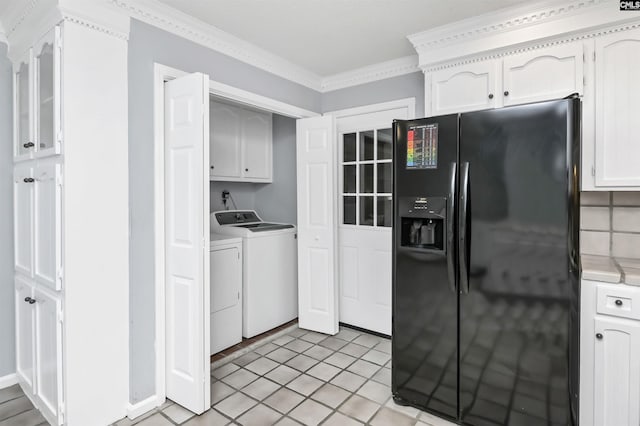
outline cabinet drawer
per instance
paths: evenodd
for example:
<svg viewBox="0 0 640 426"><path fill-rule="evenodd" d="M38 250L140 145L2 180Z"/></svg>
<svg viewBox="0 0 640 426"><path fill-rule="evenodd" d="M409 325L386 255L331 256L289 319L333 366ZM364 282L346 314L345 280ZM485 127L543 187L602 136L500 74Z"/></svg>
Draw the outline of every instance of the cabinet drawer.
<svg viewBox="0 0 640 426"><path fill-rule="evenodd" d="M640 289L631 288L618 285L597 285L596 308L597 313L631 319L640 320Z"/></svg>

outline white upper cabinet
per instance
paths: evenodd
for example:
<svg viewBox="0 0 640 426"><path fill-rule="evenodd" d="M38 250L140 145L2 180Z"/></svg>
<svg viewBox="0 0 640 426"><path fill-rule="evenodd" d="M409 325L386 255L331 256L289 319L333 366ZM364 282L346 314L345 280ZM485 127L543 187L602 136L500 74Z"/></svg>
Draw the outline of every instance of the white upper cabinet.
<svg viewBox="0 0 640 426"><path fill-rule="evenodd" d="M243 177L253 180L271 180L272 170L272 119L271 114L254 111L243 110L242 130L243 150Z"/></svg>
<svg viewBox="0 0 640 426"><path fill-rule="evenodd" d="M533 102L563 98L573 93L583 93L584 60L582 43L576 42L532 50L517 54L507 55L503 58L460 65L433 72L431 78L432 115L439 115L472 111Z"/></svg>
<svg viewBox="0 0 640 426"><path fill-rule="evenodd" d="M640 156L640 77L640 30L618 32L595 38L595 187L617 187L623 189L640 189L640 167L638 163Z"/></svg>
<svg viewBox="0 0 640 426"><path fill-rule="evenodd" d="M241 130L242 110L226 104L211 102L210 107L210 176L212 179L217 178L237 178L241 176Z"/></svg>
<svg viewBox="0 0 640 426"><path fill-rule="evenodd" d="M577 42L549 47L506 56L503 60L503 74L502 97L504 106L563 98L573 93L583 94L584 59L582 43Z"/></svg>
<svg viewBox="0 0 640 426"><path fill-rule="evenodd" d="M61 149L60 108L60 28L56 26L33 47L34 93L35 136L37 145L37 157L59 154Z"/></svg>
<svg viewBox="0 0 640 426"><path fill-rule="evenodd" d="M431 77L432 115L439 115L471 111L492 108L496 106L496 94L498 78L498 70L496 61L487 61L448 68L434 72Z"/></svg>
<svg viewBox="0 0 640 426"><path fill-rule="evenodd" d="M61 78L60 73L60 29L57 25L43 37L28 51L23 60L14 65L14 160L18 161L57 154L61 152L60 87Z"/></svg>
<svg viewBox="0 0 640 426"><path fill-rule="evenodd" d="M30 49L20 62L14 65L14 159L18 161L32 158L35 149L34 136L32 133L33 128L32 117L32 100L31 53Z"/></svg>
<svg viewBox="0 0 640 426"><path fill-rule="evenodd" d="M224 181L267 182L272 182L272 117L270 113L246 109L241 107L212 101L210 105L210 179Z"/></svg>

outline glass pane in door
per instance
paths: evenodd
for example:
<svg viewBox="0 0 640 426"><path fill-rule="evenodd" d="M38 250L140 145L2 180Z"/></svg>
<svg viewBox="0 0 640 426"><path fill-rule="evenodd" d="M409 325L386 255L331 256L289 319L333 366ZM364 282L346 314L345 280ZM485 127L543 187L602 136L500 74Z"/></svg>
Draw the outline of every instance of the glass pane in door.
<svg viewBox="0 0 640 426"><path fill-rule="evenodd" d="M392 141L392 129L381 129L377 131L377 159L380 160L387 159L391 159L393 150Z"/></svg>
<svg viewBox="0 0 640 426"><path fill-rule="evenodd" d="M343 134L343 162L349 162L356 161L356 133Z"/></svg>
<svg viewBox="0 0 640 426"><path fill-rule="evenodd" d="M359 137L360 135L360 149L359 154L361 162L362 161L374 160L374 131L368 131L360 132Z"/></svg>
<svg viewBox="0 0 640 426"><path fill-rule="evenodd" d="M374 204L373 206L374 196L360 196L360 220L359 224L366 226L374 226Z"/></svg>
<svg viewBox="0 0 640 426"><path fill-rule="evenodd" d="M344 196L343 199L343 224L349 224L356 225L356 196Z"/></svg>
<svg viewBox="0 0 640 426"><path fill-rule="evenodd" d="M376 196L377 202L377 226L388 227L392 226L392 196Z"/></svg>
<svg viewBox="0 0 640 426"><path fill-rule="evenodd" d="M18 145L16 151L18 155L28 154L33 148L28 144L31 142L29 129L30 125L29 120L29 65L25 63L20 65L19 70L16 75L16 90L17 94L16 99L16 113L18 114L17 121L17 138L16 138Z"/></svg>
<svg viewBox="0 0 640 426"><path fill-rule="evenodd" d="M37 57L38 94L38 137L39 149L43 149L52 148L54 144L54 67L53 44L45 44Z"/></svg>
<svg viewBox="0 0 640 426"><path fill-rule="evenodd" d="M356 165L344 165L343 168L343 193L356 193Z"/></svg>
<svg viewBox="0 0 640 426"><path fill-rule="evenodd" d="M374 164L360 164L360 188L359 193L373 193L374 191L373 185L374 179Z"/></svg>
<svg viewBox="0 0 640 426"><path fill-rule="evenodd" d="M377 168L377 193L392 193L392 163L388 162L389 163L380 163L376 164Z"/></svg>

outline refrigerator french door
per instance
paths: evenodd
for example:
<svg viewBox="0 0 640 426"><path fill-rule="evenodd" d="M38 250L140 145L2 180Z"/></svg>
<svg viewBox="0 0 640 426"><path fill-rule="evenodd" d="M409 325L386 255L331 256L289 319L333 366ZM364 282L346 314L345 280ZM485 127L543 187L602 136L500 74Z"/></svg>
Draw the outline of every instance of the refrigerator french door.
<svg viewBox="0 0 640 426"><path fill-rule="evenodd" d="M392 386L395 402L412 405L464 425L556 425L577 424L579 283L578 272L580 100L568 99L394 123L394 209Z"/></svg>

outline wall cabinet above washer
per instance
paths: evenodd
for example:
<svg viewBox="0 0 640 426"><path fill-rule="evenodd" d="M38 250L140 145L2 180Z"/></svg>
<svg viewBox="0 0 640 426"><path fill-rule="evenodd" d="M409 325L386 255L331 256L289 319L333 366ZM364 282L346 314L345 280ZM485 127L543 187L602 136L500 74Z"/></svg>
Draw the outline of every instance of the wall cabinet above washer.
<svg viewBox="0 0 640 426"><path fill-rule="evenodd" d="M583 44L576 42L527 51L498 58L459 65L436 71L431 74L431 115L438 115L479 110L561 98L574 93L583 93Z"/></svg>
<svg viewBox="0 0 640 426"><path fill-rule="evenodd" d="M221 181L234 181L267 183L272 182L272 117L270 113L262 112L224 103L211 101L210 106L210 180Z"/></svg>

